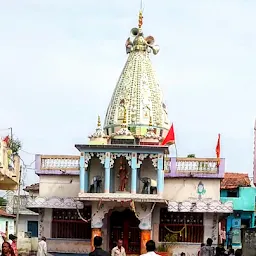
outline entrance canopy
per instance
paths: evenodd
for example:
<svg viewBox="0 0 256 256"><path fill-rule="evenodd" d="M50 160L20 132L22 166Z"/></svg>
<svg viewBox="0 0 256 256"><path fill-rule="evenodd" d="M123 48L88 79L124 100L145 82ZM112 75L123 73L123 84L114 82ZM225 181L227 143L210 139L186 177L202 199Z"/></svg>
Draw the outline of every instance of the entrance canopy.
<svg viewBox="0 0 256 256"><path fill-rule="evenodd" d="M182 201L184 202L170 201L168 203L168 211L171 212L195 212L202 213L206 212L211 213L232 213L233 211L233 203L231 202L227 202L223 203L217 200L194 200L196 201L190 200L192 201Z"/></svg>

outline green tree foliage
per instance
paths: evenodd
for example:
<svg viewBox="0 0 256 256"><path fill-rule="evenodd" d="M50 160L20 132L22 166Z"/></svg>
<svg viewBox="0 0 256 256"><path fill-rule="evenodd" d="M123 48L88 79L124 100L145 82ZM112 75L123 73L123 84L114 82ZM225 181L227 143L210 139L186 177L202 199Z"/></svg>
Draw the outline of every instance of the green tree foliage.
<svg viewBox="0 0 256 256"><path fill-rule="evenodd" d="M22 148L22 144L20 140L16 138L17 139L10 139L9 144L8 142L8 147L12 150L12 154L14 155L18 155L21 148Z"/></svg>
<svg viewBox="0 0 256 256"><path fill-rule="evenodd" d="M2 207L6 206L7 202L7 200L2 197L0 197L0 207Z"/></svg>

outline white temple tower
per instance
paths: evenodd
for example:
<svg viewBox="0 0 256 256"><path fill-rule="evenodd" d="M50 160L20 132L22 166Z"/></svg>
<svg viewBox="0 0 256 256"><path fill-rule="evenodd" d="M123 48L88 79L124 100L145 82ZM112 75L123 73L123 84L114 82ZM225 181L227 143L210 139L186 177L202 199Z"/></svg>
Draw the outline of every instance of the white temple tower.
<svg viewBox="0 0 256 256"><path fill-rule="evenodd" d="M156 134L164 137L170 127L167 111L159 84L152 66L149 54L152 52L156 55L159 51L159 47L154 44L155 39L151 36L144 37L141 27L142 27L142 14L140 12L138 28L133 28L131 31L131 35L126 42L126 51L129 56L117 83L107 110L104 126L105 135L110 135L119 130L123 122L124 118L126 118L128 129L136 136L144 135L149 127L150 119ZM123 116L126 112L126 117Z"/></svg>

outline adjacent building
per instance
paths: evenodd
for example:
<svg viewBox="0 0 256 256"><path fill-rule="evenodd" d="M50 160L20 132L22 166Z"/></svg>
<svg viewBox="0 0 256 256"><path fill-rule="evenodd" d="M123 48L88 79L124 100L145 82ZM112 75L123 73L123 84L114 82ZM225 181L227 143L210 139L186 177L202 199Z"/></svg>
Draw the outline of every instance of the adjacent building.
<svg viewBox="0 0 256 256"><path fill-rule="evenodd" d="M1 209L0 210L0 242L4 242L2 240L2 236L4 236L8 237L9 234L14 234L15 224L14 219L15 221L15 216L11 214L8 214L5 210Z"/></svg>
<svg viewBox="0 0 256 256"><path fill-rule="evenodd" d="M0 139L0 190L16 190L18 187L20 168L20 159L18 155L12 155L10 150L8 147L6 142L1 138Z"/></svg>
<svg viewBox="0 0 256 256"><path fill-rule="evenodd" d="M142 16L140 12L139 25L131 30L131 35L126 41L126 51L128 58L118 81L107 110L103 129L99 117L95 133L90 136L88 144L75 145L79 153L75 156L59 155L36 155L36 172L40 179L38 195L28 197L27 208L39 214L39 237L46 236L49 252L86 253L90 251L93 246L92 241L95 235L101 235L104 239L104 248L109 251L118 239L123 239L127 254L140 254L145 252L145 243L152 238L163 248L162 244L167 245L174 256L182 253L197 254L201 243L211 236L215 244L218 242L218 221L220 214L233 212L232 202L220 203L220 181L224 177L225 165L225 159L207 158L186 158L169 157L168 147L160 144L170 127L166 106L150 60L150 53L156 55L159 50L152 36L145 36L142 30Z"/></svg>
<svg viewBox="0 0 256 256"><path fill-rule="evenodd" d="M232 201L233 205L233 213L229 215L226 219L226 221L222 223L222 229L226 231L226 235L232 227L233 236L232 243L233 247L241 247L242 240L242 228L251 228L255 226L255 199L256 191L255 187L251 187L251 183L248 174L238 173L225 173L224 178L221 183L221 200L223 203Z"/></svg>
<svg viewBox="0 0 256 256"><path fill-rule="evenodd" d="M28 195L20 195L20 197L18 200L18 196L13 193L8 192L6 210L9 214L13 214L15 215L19 214L19 222L16 231L18 232L18 236L21 237L38 237L38 213L36 213L26 208L28 198L32 198L38 196L39 190L39 184L37 183L38 184L33 184L24 188L24 191L28 192Z"/></svg>

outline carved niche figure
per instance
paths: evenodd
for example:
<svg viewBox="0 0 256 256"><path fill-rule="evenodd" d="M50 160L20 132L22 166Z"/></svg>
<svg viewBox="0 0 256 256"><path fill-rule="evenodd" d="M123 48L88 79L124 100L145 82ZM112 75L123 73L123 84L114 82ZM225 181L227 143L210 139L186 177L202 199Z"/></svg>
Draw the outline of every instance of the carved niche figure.
<svg viewBox="0 0 256 256"><path fill-rule="evenodd" d="M119 183L119 191L126 191L126 188L128 180L128 172L126 166L126 162L123 158L122 156L120 159L119 175L118 173Z"/></svg>
<svg viewBox="0 0 256 256"><path fill-rule="evenodd" d="M125 107L125 103L124 99L122 99L119 104L118 109L118 120L123 120L124 118L125 110L124 112Z"/></svg>
<svg viewBox="0 0 256 256"><path fill-rule="evenodd" d="M102 182L102 177L100 176L94 176L90 185L90 193L99 193L101 192Z"/></svg>
<svg viewBox="0 0 256 256"><path fill-rule="evenodd" d="M141 178L140 179L143 184L142 193L143 194L157 194L157 181L152 179L148 177L143 177Z"/></svg>

